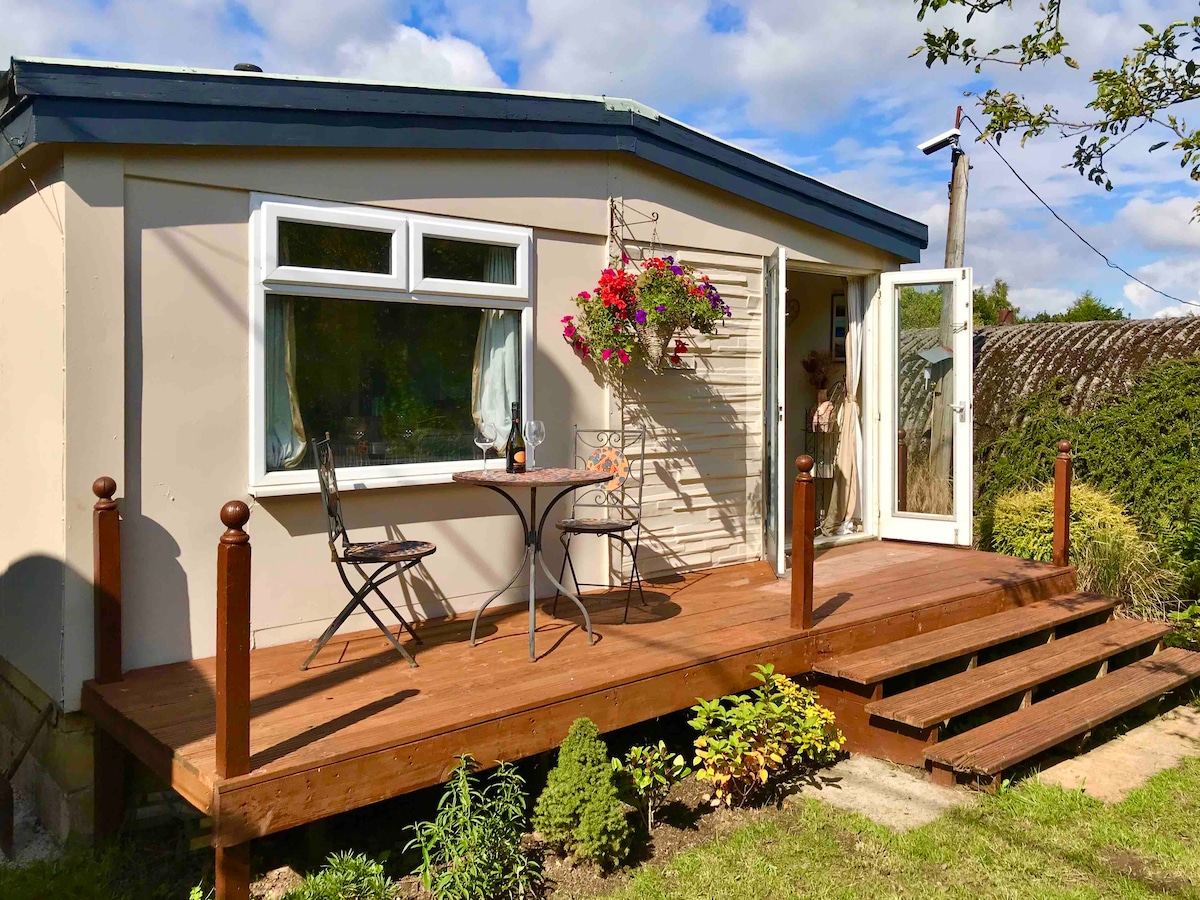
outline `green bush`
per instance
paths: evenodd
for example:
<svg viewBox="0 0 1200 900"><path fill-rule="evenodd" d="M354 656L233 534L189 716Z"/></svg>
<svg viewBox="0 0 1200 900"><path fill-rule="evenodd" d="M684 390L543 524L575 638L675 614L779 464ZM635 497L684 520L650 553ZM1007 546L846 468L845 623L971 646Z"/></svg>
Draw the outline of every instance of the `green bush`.
<svg viewBox="0 0 1200 900"><path fill-rule="evenodd" d="M633 747L628 751L624 760L614 758L612 762L619 792L623 799L640 812L647 831L653 831L655 812L665 801L672 787L690 775L691 771L682 755L671 753L661 739L656 746L641 745Z"/></svg>
<svg viewBox="0 0 1200 900"><path fill-rule="evenodd" d="M386 877L381 864L369 859L365 855L346 852L332 854L320 871L305 878L301 885L287 892L283 900L391 900L397 888L396 884Z"/></svg>
<svg viewBox="0 0 1200 900"><path fill-rule="evenodd" d="M1147 618L1164 619L1179 584L1178 575L1162 566L1162 555L1156 546L1142 537L1132 519L1110 495L1081 482L1075 482L1071 491L1070 556L1077 569L1080 589L1126 600L1132 613ZM996 552L1028 559L1049 561L1052 555L1054 490L1051 483L1040 488L1017 491L999 498L994 505L992 541Z"/></svg>
<svg viewBox="0 0 1200 900"><path fill-rule="evenodd" d="M1168 554L1172 567L1178 568L1168 538L1180 525L1200 515L1200 362L1200 356L1155 365L1140 372L1126 395L1112 397L1099 408L1072 417L1065 408L1071 385L1055 384L1028 399L1017 412L1017 425L977 449L977 473L980 546L991 550L992 509L1000 496L1033 487L1052 477L1056 441L1065 438L1072 442L1076 478L1111 494L1132 517L1141 531Z"/></svg>
<svg viewBox="0 0 1200 900"><path fill-rule="evenodd" d="M438 900L473 900L484 897L501 900L536 897L542 891L541 865L522 850L521 842L525 827L526 798L523 780L511 764L501 764L488 785L482 788L474 771L474 759L465 754L452 773L439 804L435 820L412 825L415 836L405 849L419 848L423 859L417 871L425 888Z"/></svg>
<svg viewBox="0 0 1200 900"><path fill-rule="evenodd" d="M818 704L812 691L801 688L789 678L774 672L773 667L759 665L754 675L763 685L747 694L732 695L700 703L691 709L697 714L689 723L700 734L695 740L697 779L711 783L714 789L708 798L713 805L743 806L758 796L774 778L791 775L803 768L824 764L832 759L844 744L844 737L835 726L833 713Z"/></svg>
<svg viewBox="0 0 1200 900"><path fill-rule="evenodd" d="M573 723L559 751L557 766L549 773L546 787L537 801L533 821L534 829L541 834L548 845L581 859L592 861L606 869L622 863L629 850L630 829L618 792L606 744L600 738L597 726L588 718L579 718Z"/></svg>

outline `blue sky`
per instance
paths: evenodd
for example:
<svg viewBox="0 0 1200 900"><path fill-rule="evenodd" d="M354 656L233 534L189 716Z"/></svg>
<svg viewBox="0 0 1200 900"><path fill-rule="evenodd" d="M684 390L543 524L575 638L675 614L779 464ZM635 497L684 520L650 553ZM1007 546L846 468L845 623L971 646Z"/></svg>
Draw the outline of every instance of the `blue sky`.
<svg viewBox="0 0 1200 900"><path fill-rule="evenodd" d="M603 0L55 0L0 0L0 55L45 55L226 68L239 61L255 61L269 71L442 84L498 86L632 97L704 130L929 224L932 240L922 265L941 265L949 156L922 157L915 144L951 126L956 104L972 105L962 92L995 85L1076 111L1088 99L1088 72L1115 64L1139 39L1141 22L1163 23L1196 15L1198 3L1148 0L1064 0L1064 30L1083 71L1076 73L1058 64L1017 72L1008 69L979 75L960 67L930 69L909 56L924 32L906 0ZM1055 208L1119 263L1170 294L1200 300L1200 225L1190 223L1198 192L1169 151L1144 152L1158 136L1140 135L1129 141L1113 169L1117 189L1107 194L1062 165L1069 161L1069 144L1048 136L1020 149L1016 140L1002 144L1004 154ZM979 283L1003 276L1023 311L1060 310L1085 288L1141 317L1180 311L1179 306L1140 287L1096 257L1050 217L984 146L973 145L966 257ZM1001 10L975 23L981 42L1009 40L1037 9L1033 0L1015 0L1013 11ZM953 14L932 20L955 25Z"/></svg>

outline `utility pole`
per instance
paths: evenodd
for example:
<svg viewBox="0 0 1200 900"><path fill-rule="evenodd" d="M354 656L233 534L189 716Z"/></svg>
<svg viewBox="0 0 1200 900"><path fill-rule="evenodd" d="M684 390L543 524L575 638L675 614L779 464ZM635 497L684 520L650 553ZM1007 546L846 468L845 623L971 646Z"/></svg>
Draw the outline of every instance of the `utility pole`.
<svg viewBox="0 0 1200 900"><path fill-rule="evenodd" d="M939 484L949 485L952 471L954 414L953 377L953 359L937 364L937 375L932 412L930 458L932 474ZM949 210L945 256L945 269L961 268L964 263L969 157L956 142L952 147L952 169L949 187ZM952 349L954 330L953 288L948 285L943 290L938 340L943 348ZM961 128L962 106L957 107L955 129ZM960 360L959 365L971 365L971 360Z"/></svg>

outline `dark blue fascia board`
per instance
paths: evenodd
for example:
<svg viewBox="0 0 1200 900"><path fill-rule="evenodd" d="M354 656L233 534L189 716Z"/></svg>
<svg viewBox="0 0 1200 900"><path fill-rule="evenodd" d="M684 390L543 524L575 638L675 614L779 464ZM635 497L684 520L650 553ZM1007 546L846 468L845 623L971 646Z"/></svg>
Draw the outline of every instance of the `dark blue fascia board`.
<svg viewBox="0 0 1200 900"><path fill-rule="evenodd" d="M626 152L733 194L895 254L905 261L916 261L928 242L927 227L673 122L627 109L614 109L597 100L275 79L260 76L208 75L17 61L11 75L22 103L32 102L37 141L210 146L253 146L494 150L548 150Z"/></svg>
<svg viewBox="0 0 1200 900"><path fill-rule="evenodd" d="M0 113L0 129L3 133L3 139L0 139L0 167L4 166L25 149L36 142L32 104L25 101Z"/></svg>

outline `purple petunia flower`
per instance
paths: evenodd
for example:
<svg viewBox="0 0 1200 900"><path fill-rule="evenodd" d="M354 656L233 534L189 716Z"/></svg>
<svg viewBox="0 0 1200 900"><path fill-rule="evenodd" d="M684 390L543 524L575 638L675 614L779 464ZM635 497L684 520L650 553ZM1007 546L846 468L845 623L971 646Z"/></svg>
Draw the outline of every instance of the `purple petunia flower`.
<svg viewBox="0 0 1200 900"><path fill-rule="evenodd" d="M681 267L676 265L671 265L670 270L674 275L679 276L683 274L683 271Z"/></svg>
<svg viewBox="0 0 1200 900"><path fill-rule="evenodd" d="M666 312L666 306L661 304L656 306L656 310L659 312Z"/></svg>
<svg viewBox="0 0 1200 900"><path fill-rule="evenodd" d="M635 319L638 324L645 324L647 320L647 315L646 311L642 309L638 309L635 314Z"/></svg>

